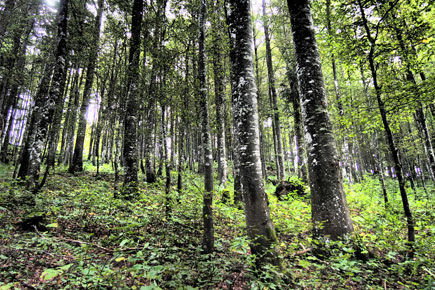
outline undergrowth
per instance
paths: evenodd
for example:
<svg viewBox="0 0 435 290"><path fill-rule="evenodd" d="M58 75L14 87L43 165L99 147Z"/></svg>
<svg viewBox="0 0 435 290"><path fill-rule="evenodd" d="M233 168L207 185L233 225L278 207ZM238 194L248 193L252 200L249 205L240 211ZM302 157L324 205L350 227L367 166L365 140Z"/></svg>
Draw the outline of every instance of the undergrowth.
<svg viewBox="0 0 435 290"><path fill-rule="evenodd" d="M0 167L0 289L77 289L81 288L92 289L225 289L352 288L357 289L422 288L431 289L435 288L434 249L435 240L433 187L409 190L411 206L415 215L417 236L415 247L416 255L412 260L407 257L405 221L394 180L387 181L390 203L386 208L384 204L378 180L367 176L362 183L345 186L355 230L353 235L342 241L314 240L311 235L310 204L309 198L290 193L285 201L280 201L273 195L275 188L272 184L266 184L272 216L280 241L278 246L283 260L283 269L263 269L261 273L255 271L246 233L243 211L232 204L222 203L222 192L233 194L232 184L216 189L214 202L216 250L213 254L204 255L201 248L202 228L202 178L196 174L187 172L184 177L186 187L179 193L173 187L169 199L165 194L163 179L154 184L140 183L140 195L130 201L114 198L121 184L114 184L114 175L108 170L95 177L95 172L74 176L67 174L64 169L58 169L35 200L36 205L30 202L34 196L10 178L11 168ZM88 165L87 170L95 169Z"/></svg>

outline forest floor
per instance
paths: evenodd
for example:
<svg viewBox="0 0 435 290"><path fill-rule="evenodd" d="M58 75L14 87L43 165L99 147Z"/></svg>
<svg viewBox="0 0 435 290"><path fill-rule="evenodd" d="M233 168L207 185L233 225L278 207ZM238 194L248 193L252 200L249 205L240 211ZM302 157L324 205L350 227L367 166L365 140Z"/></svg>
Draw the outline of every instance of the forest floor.
<svg viewBox="0 0 435 290"><path fill-rule="evenodd" d="M221 203L222 193L227 190L232 196L232 184L216 189L214 209L216 252L206 255L201 252L202 226L202 184L200 175L189 173L184 176L185 188L180 194L174 190L170 193L171 207L167 208L163 178L154 184L140 183L140 195L134 200L127 201L115 198L119 185L114 184L114 175L108 170L97 176L89 164L86 174L73 176L60 169L52 176L36 198L36 205L31 205L32 195L10 177L12 168L0 166L0 289L243 289L344 289L435 289L434 253L435 237L434 187L418 188L414 192L410 189L410 199L416 222L417 240L415 244L415 258L407 259L406 228L399 196L394 181L387 182L391 205L387 210L382 202L380 186L376 180L368 177L361 183L345 187L356 233L347 240L338 242L318 241L311 238L310 208L309 199L290 194L288 200L279 202L273 194L275 186L267 184L272 217L279 237L279 248L284 264L283 271L271 268L256 272L253 266L246 235L243 211L231 204Z"/></svg>

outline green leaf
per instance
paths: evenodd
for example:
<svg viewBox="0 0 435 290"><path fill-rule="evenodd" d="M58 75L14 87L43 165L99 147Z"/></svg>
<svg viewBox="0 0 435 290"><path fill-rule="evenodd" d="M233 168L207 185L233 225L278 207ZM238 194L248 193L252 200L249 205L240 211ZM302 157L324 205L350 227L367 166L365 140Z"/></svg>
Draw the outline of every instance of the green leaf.
<svg viewBox="0 0 435 290"><path fill-rule="evenodd" d="M125 240L122 240L119 246L122 247L127 243L130 241L127 239L123 239Z"/></svg>
<svg viewBox="0 0 435 290"><path fill-rule="evenodd" d="M58 227L58 223L54 223L46 225L47 228L57 228Z"/></svg>
<svg viewBox="0 0 435 290"><path fill-rule="evenodd" d="M67 271L74 265L72 264L67 264L58 268L60 269L58 270Z"/></svg>
<svg viewBox="0 0 435 290"><path fill-rule="evenodd" d="M300 265L298 266L300 266L307 269L308 268L312 265L311 264L309 261L305 260L300 260L298 264Z"/></svg>
<svg viewBox="0 0 435 290"><path fill-rule="evenodd" d="M10 284L2 285L0 286L0 290L9 290L15 288L14 285L15 287L15 283L8 283Z"/></svg>
<svg viewBox="0 0 435 290"><path fill-rule="evenodd" d="M40 279L41 279L45 281L51 280L56 277L60 275L62 272L61 270L53 269L47 269L43 271L40 277Z"/></svg>

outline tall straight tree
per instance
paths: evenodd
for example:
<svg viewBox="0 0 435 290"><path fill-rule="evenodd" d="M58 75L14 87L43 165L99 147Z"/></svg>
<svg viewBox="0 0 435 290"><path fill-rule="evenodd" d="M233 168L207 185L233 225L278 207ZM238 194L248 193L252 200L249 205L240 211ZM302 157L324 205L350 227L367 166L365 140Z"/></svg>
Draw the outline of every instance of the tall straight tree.
<svg viewBox="0 0 435 290"><path fill-rule="evenodd" d="M213 8L214 10L214 25L212 26L213 42L212 50L213 58L212 57L214 80L215 94L216 116L217 142L218 178L220 184L225 184L227 177L226 143L225 124L225 73L223 63L223 57L222 52L223 48L223 35L222 31L223 27L221 17L222 17L220 1L217 1Z"/></svg>
<svg viewBox="0 0 435 290"><path fill-rule="evenodd" d="M138 163L137 140L138 112L138 89L140 76L139 75L140 46L141 42L141 34L144 0L134 0L132 10L132 14L131 35L129 57L127 87L126 91L124 93L126 97L125 113L124 120L123 153L125 170L124 185L124 196L129 197L138 191Z"/></svg>
<svg viewBox="0 0 435 290"><path fill-rule="evenodd" d="M382 97L382 90L378 78L378 64L376 60L376 55L378 51L378 45L377 41L379 32L379 24L383 21L385 16L381 18L374 29L370 29L370 24L366 13L366 9L361 0L356 0L361 14L363 28L366 34L367 40L370 46L370 49L367 57L374 87L379 110L384 128L386 138L394 165L395 174L398 182L404 211L407 222L408 238L410 249L410 256L413 257L413 245L415 241L415 235L414 220L411 209L409 204L408 197L405 186L406 181L404 176L403 169L399 155L399 151L395 143L393 133L389 122L387 118L387 111L385 107L385 103ZM395 3L390 5L384 15L387 15L398 2L397 0Z"/></svg>
<svg viewBox="0 0 435 290"><path fill-rule="evenodd" d="M309 178L312 197L312 213L315 235L328 236L334 240L353 231L352 225L342 183L342 179L331 124L327 110L327 102L319 55L316 43L310 9L308 0L288 0L297 65L298 69L297 73L301 96L308 151Z"/></svg>
<svg viewBox="0 0 435 290"><path fill-rule="evenodd" d="M232 101L235 129L235 135L237 147L236 152L239 164L238 168L240 177L242 195L244 200L248 235L250 239L251 252L256 256L256 263L259 268L267 264L279 266L280 262L275 247L277 240L274 227L270 218L267 197L264 189L260 153L258 108L252 54L253 40L250 7L251 0L229 0L229 9L227 18L231 40L231 49L230 54L232 74Z"/></svg>
<svg viewBox="0 0 435 290"><path fill-rule="evenodd" d="M272 108L272 117L273 133L275 149L277 170L277 174L278 180L284 179L284 163L283 148L281 132L280 123L277 95L275 84L275 79L272 56L272 52L270 36L268 16L266 10L266 2L267 1L263 0L262 4L263 14L263 23L265 39L266 51L266 61L268 76L269 95L271 108Z"/></svg>
<svg viewBox="0 0 435 290"><path fill-rule="evenodd" d="M30 149L28 155L28 160L21 159L21 166L27 169L26 172L22 172L21 177L30 176L29 181L29 186L33 187L37 190L39 186L38 181L42 159L42 154L47 136L49 126L53 119L56 106L61 100L66 78L67 37L68 19L68 4L69 0L61 0L59 6L57 21L57 37L56 46L54 50L54 66L53 75L50 88L48 94L42 94L38 96L40 100L36 99L34 104L38 103L42 105L34 108L33 114L35 114L33 130L28 134L26 142L29 142L27 149ZM49 69L44 76L48 81ZM45 91L41 87L39 91Z"/></svg>
<svg viewBox="0 0 435 290"><path fill-rule="evenodd" d="M69 167L69 172L72 173L83 171L83 150L87 124L86 113L89 104L94 77L98 54L99 43L103 9L104 0L98 0L98 4L97 12L92 33L92 39L90 44L89 55L85 84L82 102L80 109L80 113L78 126L76 139L72 161Z"/></svg>
<svg viewBox="0 0 435 290"><path fill-rule="evenodd" d="M201 111L203 159L205 194L204 192L203 209L204 233L203 241L204 251L208 253L212 252L214 247L214 232L212 207L213 199L213 161L211 143L207 94L206 80L205 35L206 0L201 0L199 20L199 43L198 66L199 88L199 102Z"/></svg>

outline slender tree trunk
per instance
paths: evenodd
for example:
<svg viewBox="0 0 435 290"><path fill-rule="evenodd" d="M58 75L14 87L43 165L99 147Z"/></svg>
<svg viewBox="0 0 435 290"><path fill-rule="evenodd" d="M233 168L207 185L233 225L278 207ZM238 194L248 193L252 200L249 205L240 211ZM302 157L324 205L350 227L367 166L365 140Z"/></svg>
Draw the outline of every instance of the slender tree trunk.
<svg viewBox="0 0 435 290"><path fill-rule="evenodd" d="M290 13L298 70L298 80L301 93L303 111L308 150L308 160L310 184L312 199L312 217L314 224L315 235L328 236L332 239L336 239L353 231L352 225L342 183L342 179L330 120L327 112L326 97L319 55L316 43L308 0L288 0L288 6Z"/></svg>
<svg viewBox="0 0 435 290"><path fill-rule="evenodd" d="M201 126L202 138L204 177L204 184L205 188L203 206L204 235L203 240L204 253L211 253L214 249L214 231L212 206L213 202L213 162L210 131L208 105L208 98L206 82L205 36L206 6L206 0L201 0L201 4L199 20L199 42L198 65L199 89L199 102L201 113Z"/></svg>
<svg viewBox="0 0 435 290"><path fill-rule="evenodd" d="M269 26L267 18L265 0L263 0L263 24L265 37L266 51L266 61L268 74L269 96L270 100L270 104L272 108L273 128L274 139L276 151L277 169L277 174L278 180L283 180L285 176L284 165L283 147L282 142L281 130L280 125L281 125L278 106L277 96L275 84L275 80L273 64L272 59L272 51L270 41L270 37Z"/></svg>
<svg viewBox="0 0 435 290"><path fill-rule="evenodd" d="M227 179L227 171L226 148L226 143L224 115L225 93L225 77L223 65L222 52L223 48L222 43L223 41L221 33L222 27L217 19L215 29L213 29L213 65L215 94L216 116L217 142L218 177L219 183L221 184L225 184ZM215 10L219 8L219 3L216 4L214 13L220 15L219 11Z"/></svg>
<svg viewBox="0 0 435 290"><path fill-rule="evenodd" d="M252 56L252 30L249 0L228 0L229 6L228 21L231 40L231 48L230 53L232 73L232 98L235 127L235 136L237 140L236 153L239 159L239 165L241 188L244 202L248 235L251 241L250 245L252 254L256 255L256 265L261 268L267 264L281 266L275 247L277 240L274 227L270 218L267 197L264 190L261 166L259 135L259 125L256 89Z"/></svg>
<svg viewBox="0 0 435 290"><path fill-rule="evenodd" d="M252 26L253 30L253 37L255 64L255 77L257 92L256 91L257 99L257 103L260 103L262 93L261 95L260 86L261 82L259 66L258 47L256 41L255 25ZM262 174L264 179L267 180L267 175L265 151L264 148L266 145L266 139L264 135L264 131L263 124L262 125L260 110L259 115L259 123L260 145L260 153L262 168Z"/></svg>
<svg viewBox="0 0 435 290"><path fill-rule="evenodd" d="M189 105L188 97L189 93L189 85L188 83L190 75L189 64L189 60L190 42L186 50L185 61L185 77L183 107L181 111L181 116L179 134L179 154L178 167L177 190L180 195L183 185L183 171L185 167L186 158L185 149L185 145L187 122L187 117Z"/></svg>
<svg viewBox="0 0 435 290"><path fill-rule="evenodd" d="M363 25L370 45L370 49L368 57L369 65L375 90L378 106L385 132L387 141L390 151L394 166L395 173L398 181L405 216L407 220L408 238L408 242L411 248L410 256L413 257L413 246L415 239L414 219L410 208L407 193L405 187L406 180L404 179L402 165L400 161L398 150L396 146L391 128L387 118L387 114L382 96L381 88L378 82L376 65L375 61L376 43L376 38L372 36L361 0L358 0L359 9L362 16Z"/></svg>
<svg viewBox="0 0 435 290"><path fill-rule="evenodd" d="M293 107L294 129L297 157L297 167L298 177L302 179L306 184L308 181L308 173L306 161L306 155L304 135L303 128L303 121L301 109L301 99L295 67L287 67L287 73L290 85L289 100Z"/></svg>
<svg viewBox="0 0 435 290"><path fill-rule="evenodd" d="M83 156L84 142L85 140L87 123L86 114L89 105L94 79L95 69L98 56L98 52L101 26L104 1L98 0L98 7L93 29L93 37L89 54L86 79L83 96L79 117L76 139L72 161L68 170L70 173L83 172Z"/></svg>

